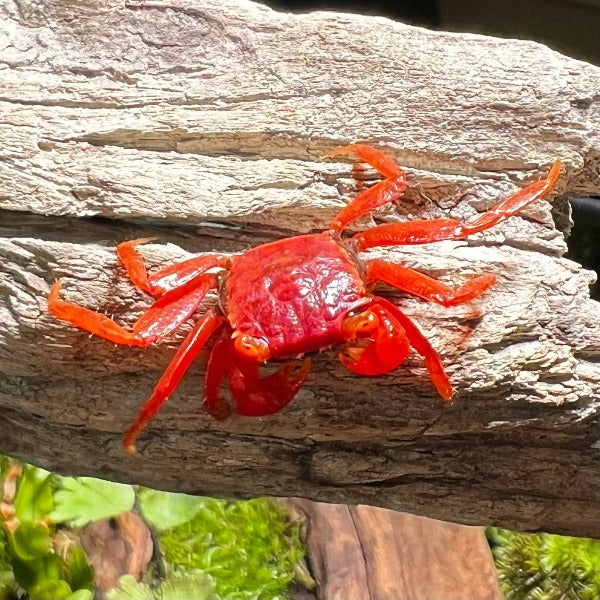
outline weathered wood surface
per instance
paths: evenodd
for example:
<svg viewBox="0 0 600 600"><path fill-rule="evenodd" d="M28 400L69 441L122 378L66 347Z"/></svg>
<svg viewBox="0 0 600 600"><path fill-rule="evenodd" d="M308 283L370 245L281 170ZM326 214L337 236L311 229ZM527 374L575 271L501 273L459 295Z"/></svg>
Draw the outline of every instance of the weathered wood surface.
<svg viewBox="0 0 600 600"><path fill-rule="evenodd" d="M307 559L316 583L316 592L319 600L502 600L492 555L482 528L459 525L374 507L316 503L294 498L292 505L307 516Z"/></svg>
<svg viewBox="0 0 600 600"><path fill-rule="evenodd" d="M495 230L468 241L380 252L455 285L478 272L496 272L499 284L472 307L448 309L392 294L419 323L441 354L459 394L453 406L441 406L416 355L394 374L373 379L352 376L338 364L333 351L317 356L308 384L282 415L217 423L202 412L201 399L202 364L197 366L139 443L139 456L124 456L119 439L170 357L178 339L145 351L116 347L57 322L46 313L45 296L56 277L65 276L65 296L130 323L149 301L132 288L117 265L113 245L129 237L157 235L161 241L143 248L151 265L206 250L237 251L266 240L323 227L356 191L350 163L318 160L331 147L359 139L384 147L407 168L412 186L405 200L375 216L376 221L448 215L467 218L545 172L556 156L566 164L556 193L555 222L566 223L564 196L599 193L600 69L557 54L535 43L431 32L382 19L333 14L283 15L244 1L146 1L141 3L40 0L0 4L0 451L65 472L91 474L187 492L227 496L292 495L333 502L372 504L460 522L600 536L600 445L597 426L600 407L600 309L587 295L592 275L561 256L567 247L553 220L550 203L543 201Z"/></svg>

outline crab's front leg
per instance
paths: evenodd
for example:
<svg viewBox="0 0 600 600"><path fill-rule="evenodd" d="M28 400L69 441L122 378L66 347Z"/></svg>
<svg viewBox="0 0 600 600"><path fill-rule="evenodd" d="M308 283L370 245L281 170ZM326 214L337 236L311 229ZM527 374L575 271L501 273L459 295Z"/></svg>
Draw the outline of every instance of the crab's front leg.
<svg viewBox="0 0 600 600"><path fill-rule="evenodd" d="M342 323L342 328L344 335L348 341L344 352L339 354L339 359L346 368L360 375L374 376L386 373L398 367L407 357L409 349L409 344L402 327L394 316L377 304L372 304L369 309L355 315L347 316Z"/></svg>
<svg viewBox="0 0 600 600"><path fill-rule="evenodd" d="M374 301L365 312L346 318L343 325L349 340L345 355L340 353L340 361L351 371L364 375L377 375L389 372L399 366L407 357L409 343L425 360L425 364L434 385L444 401L450 401L453 395L453 389L438 354L414 323L392 303L380 297L374 297Z"/></svg>
<svg viewBox="0 0 600 600"><path fill-rule="evenodd" d="M132 283L140 289L154 296L160 296L174 289L182 286L208 270L218 267L225 268L229 265L229 258L219 254L206 254L199 256L167 266L149 276L143 259L137 250L137 246L151 241L156 238L141 238L120 243L117 248L117 254Z"/></svg>
<svg viewBox="0 0 600 600"><path fill-rule="evenodd" d="M131 453L135 451L135 441L146 424L152 419L175 390L192 363L212 335L224 322L224 317L219 315L213 307L207 311L197 322L181 344L161 377L157 383L150 397L143 406L136 420L127 431L123 439L123 444L126 450Z"/></svg>

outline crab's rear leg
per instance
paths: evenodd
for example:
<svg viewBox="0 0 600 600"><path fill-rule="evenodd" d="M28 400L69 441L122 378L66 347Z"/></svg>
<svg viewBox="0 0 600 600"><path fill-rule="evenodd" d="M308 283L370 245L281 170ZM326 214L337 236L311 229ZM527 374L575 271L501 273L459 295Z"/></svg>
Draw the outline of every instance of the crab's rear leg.
<svg viewBox="0 0 600 600"><path fill-rule="evenodd" d="M61 281L57 281L53 286L48 297L48 311L55 316L91 333L114 343L132 346L146 346L158 341L181 325L193 314L208 291L215 286L214 274L202 274L186 284L163 295L136 321L131 331L126 330L107 316L76 304L59 298Z"/></svg>
<svg viewBox="0 0 600 600"><path fill-rule="evenodd" d="M151 241L156 238L141 238L120 243L117 248L117 254L131 281L135 286L154 296L160 296L171 290L184 285L194 278L212 268L219 267L225 268L229 260L226 256L215 254L209 254L196 257L170 265L148 276L146 267L142 257L137 250L137 246Z"/></svg>
<svg viewBox="0 0 600 600"><path fill-rule="evenodd" d="M468 302L480 296L495 283L496 277L492 274L484 274L472 278L456 290L439 281L417 271L398 264L392 264L376 258L365 262L366 277L368 282L384 282L398 289L420 297L426 300L435 302L446 307L454 306Z"/></svg>
<svg viewBox="0 0 600 600"><path fill-rule="evenodd" d="M456 240L463 239L470 235L483 231L519 213L529 204L546 196L553 188L560 174L561 162L556 160L546 177L524 188L512 196L499 202L477 218L470 222L464 223L455 219L416 220L408 222L384 224L358 234L352 237L359 250L382 246L412 244L421 244L444 240Z"/></svg>
<svg viewBox="0 0 600 600"><path fill-rule="evenodd" d="M123 445L128 452L135 452L135 441L143 428L156 414L164 403L175 390L188 368L214 332L224 323L224 317L216 313L215 309L209 309L197 322L179 347L174 356L156 385L150 397L143 406L136 420L127 431L123 439Z"/></svg>
<svg viewBox="0 0 600 600"><path fill-rule="evenodd" d="M353 144L335 149L323 157L333 157L342 155L353 154L376 169L385 179L362 192L336 216L330 226L331 230L340 232L351 222L379 207L397 199L403 194L407 187L405 173L392 159L379 150L365 144Z"/></svg>

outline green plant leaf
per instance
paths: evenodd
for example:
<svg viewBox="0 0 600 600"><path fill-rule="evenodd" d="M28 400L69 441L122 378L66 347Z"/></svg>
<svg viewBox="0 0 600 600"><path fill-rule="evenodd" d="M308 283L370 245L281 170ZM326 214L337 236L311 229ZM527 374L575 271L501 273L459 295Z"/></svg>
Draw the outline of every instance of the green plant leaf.
<svg viewBox="0 0 600 600"><path fill-rule="evenodd" d="M19 480L18 488L14 503L15 507L16 515L20 521L37 521L48 515L54 508L52 475L47 471L29 465L25 465Z"/></svg>
<svg viewBox="0 0 600 600"><path fill-rule="evenodd" d="M83 590L94 590L94 572L92 567L88 564L86 555L81 547L75 546L70 548L62 569L63 577L69 584L71 589L80 591Z"/></svg>
<svg viewBox="0 0 600 600"><path fill-rule="evenodd" d="M87 589L80 589L75 592L66 598L66 600L93 600L94 595L92 591Z"/></svg>
<svg viewBox="0 0 600 600"><path fill-rule="evenodd" d="M169 575L160 587L160 593L159 597L163 600L220 600L215 590L215 583L212 577L202 570L188 570L183 572Z"/></svg>
<svg viewBox="0 0 600 600"><path fill-rule="evenodd" d="M192 569L175 573L170 572L157 590L153 591L147 584L139 582L131 575L125 575L120 578L118 587L108 591L105 600L221 600L215 590L215 584L213 578L205 572L197 569Z"/></svg>
<svg viewBox="0 0 600 600"><path fill-rule="evenodd" d="M51 581L58 581L60 578L60 571L58 559L55 554L48 554L43 557L38 559L28 561L24 561L14 554L12 557L12 566L14 575L17 582L23 589L28 590L40 583Z"/></svg>
<svg viewBox="0 0 600 600"><path fill-rule="evenodd" d="M28 592L28 596L29 600L65 600L73 594L68 584L64 581L48 581L42 582L32 587Z"/></svg>
<svg viewBox="0 0 600 600"><path fill-rule="evenodd" d="M145 488L138 490L138 497L142 513L145 519L159 532L175 527L190 520L199 512L206 501L205 498L176 493L171 493Z"/></svg>
<svg viewBox="0 0 600 600"><path fill-rule="evenodd" d="M50 536L48 527L41 523L37 523L29 521L24 521L19 526L14 533L12 537L12 549L15 555L24 561L30 561L44 556L50 552Z"/></svg>
<svg viewBox="0 0 600 600"><path fill-rule="evenodd" d="M218 596L230 600L272 600L285 598L288 587L296 573L296 565L303 559L304 549L300 534L300 525L292 519L289 510L283 503L266 499L232 502L209 499L204 502L200 510L191 520L160 534L160 540L166 561L177 569L202 569L214 578Z"/></svg>
<svg viewBox="0 0 600 600"><path fill-rule="evenodd" d="M8 534L6 530L0 525L0 572L10 570L9 548L8 539Z"/></svg>
<svg viewBox="0 0 600 600"><path fill-rule="evenodd" d="M4 600L4 599L9 597L9 595L14 589L16 583L12 571L6 571L2 570L0 573L0 599Z"/></svg>
<svg viewBox="0 0 600 600"><path fill-rule="evenodd" d="M75 527L82 527L91 522L116 516L129 511L134 507L135 493L133 487L129 485L114 483L94 478L81 477L79 478L62 478L60 484L62 489L55 492L54 497L56 505L50 516L55 523L67 523Z"/></svg>
<svg viewBox="0 0 600 600"><path fill-rule="evenodd" d="M119 579L118 586L108 591L105 596L106 600L154 600L154 596L150 587L146 584L137 581L133 575L124 575Z"/></svg>
<svg viewBox="0 0 600 600"><path fill-rule="evenodd" d="M507 600L598 600L600 596L600 541L546 534L524 534L499 529L500 536L497 531L487 532L494 544L493 553L503 594Z"/></svg>
<svg viewBox="0 0 600 600"><path fill-rule="evenodd" d="M9 463L9 459L8 457L4 455L0 455L0 478L3 476L4 472L8 469Z"/></svg>

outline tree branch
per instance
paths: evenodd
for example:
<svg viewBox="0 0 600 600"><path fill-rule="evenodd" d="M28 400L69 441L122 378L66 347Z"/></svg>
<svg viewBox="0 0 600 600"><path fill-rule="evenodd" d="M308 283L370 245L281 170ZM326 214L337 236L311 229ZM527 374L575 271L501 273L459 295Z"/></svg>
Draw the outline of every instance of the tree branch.
<svg viewBox="0 0 600 600"><path fill-rule="evenodd" d="M203 251L236 252L274 238L323 228L359 187L349 162L320 161L320 156L337 145L361 139L382 147L407 168L411 187L405 201L374 216L376 222L447 216L466 219L544 173L557 156L566 164L556 195L599 194L600 70L533 43L427 31L382 19L329 13L288 16L242 0L86 3L40 0L19 11L19 3L1 5L0 105L0 451L60 471L125 480L177 491L226 496L284 495L347 503L367 503L454 521L600 537L600 446L597 427L600 408L600 310L587 294L593 275L561 257L567 248L547 202L541 202L496 229L467 241L378 252L457 286L473 273L494 272L499 284L472 306L447 309L389 293L417 321L442 356L459 396L449 408L441 405L417 355L393 374L377 378L357 378L343 369L331 351L317 357L308 383L285 412L268 418L215 422L201 407L202 360L139 442L139 456L124 456L119 436L135 416L182 336L149 350L117 348L49 317L44 301L52 281L65 276L65 296L130 324L150 300L130 286L115 259L114 244L126 238L157 235L161 240L142 249L152 266ZM567 204L555 202L557 222L565 223ZM359 177L369 186L376 175L369 169Z"/></svg>

